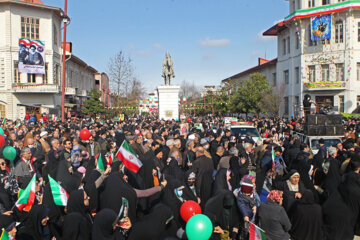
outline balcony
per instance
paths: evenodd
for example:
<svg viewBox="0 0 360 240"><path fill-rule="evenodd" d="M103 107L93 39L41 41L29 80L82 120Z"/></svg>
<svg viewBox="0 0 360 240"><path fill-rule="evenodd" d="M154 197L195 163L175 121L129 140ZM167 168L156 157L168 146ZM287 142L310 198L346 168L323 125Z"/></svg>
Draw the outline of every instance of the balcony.
<svg viewBox="0 0 360 240"><path fill-rule="evenodd" d="M76 89L71 87L65 87L65 95L75 95L76 93Z"/></svg>
<svg viewBox="0 0 360 240"><path fill-rule="evenodd" d="M12 87L13 92L16 93L55 93L59 93L59 86L54 84L13 84Z"/></svg>
<svg viewBox="0 0 360 240"><path fill-rule="evenodd" d="M338 82L312 82L304 83L304 90L307 91L318 91L327 90L325 91L334 90L342 90L346 89L346 82L344 81L340 81Z"/></svg>

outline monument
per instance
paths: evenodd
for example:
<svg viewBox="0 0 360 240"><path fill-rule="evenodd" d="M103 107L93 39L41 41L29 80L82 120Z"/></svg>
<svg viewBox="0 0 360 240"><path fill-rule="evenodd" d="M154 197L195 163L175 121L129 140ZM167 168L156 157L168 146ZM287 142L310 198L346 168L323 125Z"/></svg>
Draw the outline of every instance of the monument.
<svg viewBox="0 0 360 240"><path fill-rule="evenodd" d="M159 119L170 120L174 119L177 120L179 119L179 104L178 99L180 88L180 86L175 86L171 85L171 81L175 76L173 68L173 62L169 53L170 52L166 52L165 58L163 62L163 69L162 76L164 80L165 85L161 85L157 87L159 103L158 114L159 112Z"/></svg>

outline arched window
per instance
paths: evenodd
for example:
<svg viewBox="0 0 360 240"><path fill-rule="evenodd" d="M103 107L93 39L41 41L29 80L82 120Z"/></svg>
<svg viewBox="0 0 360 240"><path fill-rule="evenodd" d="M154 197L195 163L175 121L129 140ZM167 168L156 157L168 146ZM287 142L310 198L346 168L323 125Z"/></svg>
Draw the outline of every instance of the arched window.
<svg viewBox="0 0 360 240"><path fill-rule="evenodd" d="M344 35L344 28L343 21L341 20L337 20L335 23L335 43L343 43Z"/></svg>

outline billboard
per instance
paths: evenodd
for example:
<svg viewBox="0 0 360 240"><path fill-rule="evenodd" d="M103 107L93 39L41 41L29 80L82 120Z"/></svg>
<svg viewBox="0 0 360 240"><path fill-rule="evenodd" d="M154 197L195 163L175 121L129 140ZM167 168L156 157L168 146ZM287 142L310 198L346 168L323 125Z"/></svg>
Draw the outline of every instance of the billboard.
<svg viewBox="0 0 360 240"><path fill-rule="evenodd" d="M37 40L33 40L21 38L19 40L19 61L18 70L20 73L37 74L45 74L45 45L43 41Z"/></svg>
<svg viewBox="0 0 360 240"><path fill-rule="evenodd" d="M318 40L331 39L331 27L332 17L329 13L329 15L325 15L314 17L311 18L311 40L314 41Z"/></svg>

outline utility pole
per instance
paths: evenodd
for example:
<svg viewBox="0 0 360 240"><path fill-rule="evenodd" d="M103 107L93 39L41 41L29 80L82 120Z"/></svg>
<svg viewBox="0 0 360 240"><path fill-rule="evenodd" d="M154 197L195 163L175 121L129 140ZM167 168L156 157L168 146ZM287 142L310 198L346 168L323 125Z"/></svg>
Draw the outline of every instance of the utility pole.
<svg viewBox="0 0 360 240"><path fill-rule="evenodd" d="M66 19L64 22L64 26L63 46L62 44L63 50L62 63L63 67L62 76L62 99L61 116L61 121L64 122L65 122L65 82L65 78L66 70L65 66L66 54L66 39L67 25L67 0L65 0L64 12L65 18L63 19Z"/></svg>

